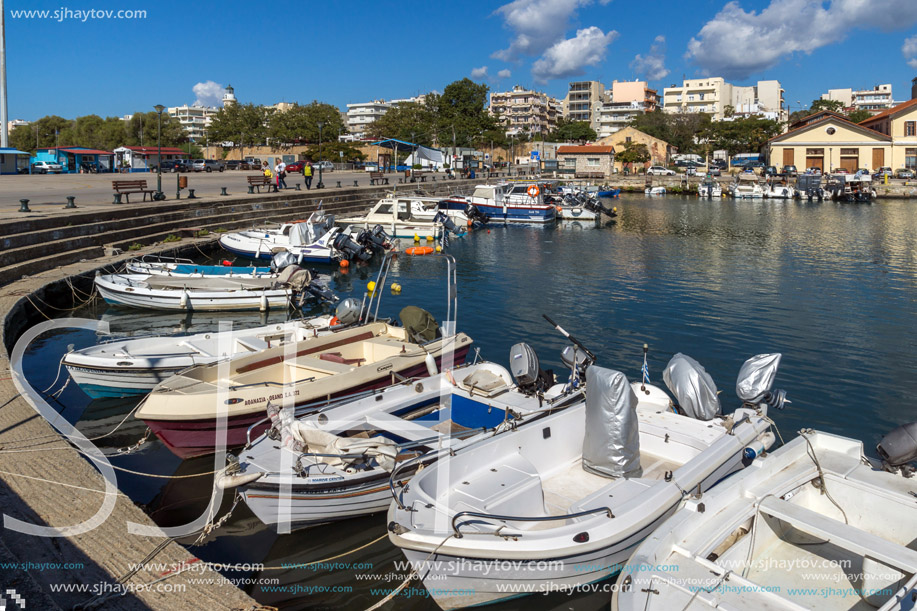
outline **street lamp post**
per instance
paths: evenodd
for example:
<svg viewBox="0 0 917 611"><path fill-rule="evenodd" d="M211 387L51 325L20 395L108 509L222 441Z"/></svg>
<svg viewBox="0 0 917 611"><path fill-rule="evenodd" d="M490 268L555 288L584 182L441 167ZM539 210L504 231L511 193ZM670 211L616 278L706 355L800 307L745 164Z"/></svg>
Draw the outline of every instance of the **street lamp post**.
<svg viewBox="0 0 917 611"><path fill-rule="evenodd" d="M162 105L156 105L154 108L158 114L157 147L158 145L157 168L157 190L154 196L154 200L160 201L166 198L162 191L161 184L161 164L162 160L161 155L161 121L162 113L166 108Z"/></svg>
<svg viewBox="0 0 917 611"><path fill-rule="evenodd" d="M322 180L323 171L322 162L323 164L322 151L322 133L324 122L320 121L317 124L319 131L319 174L317 186L315 187L319 189L324 188L323 179Z"/></svg>

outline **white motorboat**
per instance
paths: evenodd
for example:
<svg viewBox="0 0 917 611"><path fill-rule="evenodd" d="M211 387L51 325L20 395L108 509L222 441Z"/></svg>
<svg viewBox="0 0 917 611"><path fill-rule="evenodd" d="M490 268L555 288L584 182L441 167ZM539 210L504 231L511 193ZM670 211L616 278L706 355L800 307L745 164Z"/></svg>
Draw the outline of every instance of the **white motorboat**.
<svg viewBox="0 0 917 611"><path fill-rule="evenodd" d="M222 248L235 254L254 259L271 259L276 253L287 251L294 255L298 263L330 262L339 259L340 255L333 245L334 238L340 230L334 223L334 216L325 216L320 210L313 213L308 220L284 223L277 229L254 229L247 231L228 233L221 235L219 242Z"/></svg>
<svg viewBox="0 0 917 611"><path fill-rule="evenodd" d="M765 190L764 197L771 199L794 199L796 196L796 191L794 187L788 184L782 183L774 183L772 184L767 184Z"/></svg>
<svg viewBox="0 0 917 611"><path fill-rule="evenodd" d="M724 419L712 380L694 360L679 354L671 360L663 377L677 399L678 411L674 411L666 392L649 384L629 383L623 373L592 366L586 370L586 402L546 416L535 423L475 444L472 450L445 456L413 477L408 487L400 491L388 512L389 539L403 551L439 606L453 608L484 604L524 594L570 588L606 578L616 572L638 542L650 534L689 497L700 494L773 443L767 409L782 404L784 393L770 390L780 355L761 355L745 361L736 390L746 404Z"/></svg>
<svg viewBox="0 0 917 611"><path fill-rule="evenodd" d="M657 186L655 187L645 188L645 194L650 195L666 195L666 188L663 186Z"/></svg>
<svg viewBox="0 0 917 611"><path fill-rule="evenodd" d="M109 304L130 307L163 310L187 311L266 310L280 308L285 309L301 302L312 295L329 300L337 299L321 283L313 281L311 273L296 266L288 266L279 277L240 276L210 277L177 277L157 275L118 274L95 276L95 285L103 299Z"/></svg>
<svg viewBox="0 0 917 611"><path fill-rule="evenodd" d="M809 429L768 456L756 459L754 467L732 477L698 499L690 500L638 547L621 573L612 603L613 611L632 611L681 609L692 611L732 609L770 611L877 609L884 611L912 611L917 597L917 479L909 463L917 459L917 421L889 433L877 447L883 460L867 458L861 441Z"/></svg>
<svg viewBox="0 0 917 611"><path fill-rule="evenodd" d="M857 174L841 174L828 176L825 191L828 192L833 200L838 201L860 203L867 203L873 200L877 195L876 191L873 187L870 175L858 172Z"/></svg>
<svg viewBox="0 0 917 611"><path fill-rule="evenodd" d="M337 225L349 227L353 230L368 230L376 226L381 226L391 237L412 239L416 236L422 239L428 238L437 239L441 238L444 230L442 223L434 222L432 218L419 218L414 215L412 202L417 198L410 196L398 196L393 194L379 200L365 215L344 217L337 220Z"/></svg>
<svg viewBox="0 0 917 611"><path fill-rule="evenodd" d="M702 198L720 198L722 195L722 188L718 181L708 176L705 180L698 185L698 196Z"/></svg>
<svg viewBox="0 0 917 611"><path fill-rule="evenodd" d="M472 194L465 199L471 203L482 213L487 215L492 220L507 223L532 223L541 224L553 221L556 217L556 211L554 206L545 202L542 190L538 183L530 183L503 183L492 185L485 184L476 186Z"/></svg>
<svg viewBox="0 0 917 611"><path fill-rule="evenodd" d="M565 205L561 204L556 206L558 218L563 221L595 221L598 216L595 212L583 206L577 205Z"/></svg>
<svg viewBox="0 0 917 611"><path fill-rule="evenodd" d="M290 342L299 342L311 337L330 332L330 315L304 320L297 320L254 328L233 330L227 333L210 332L179 336L160 336L117 338L65 354L62 361L74 381L91 397L118 397L147 394L155 385L187 367L248 354Z"/></svg>
<svg viewBox="0 0 917 611"><path fill-rule="evenodd" d="M532 419L582 401L582 390L569 385L558 385L540 397L533 387L521 387L514 383L509 372L495 363L484 362L459 367L415 383L407 382L359 398L322 407L318 413L294 420L291 409L278 410L279 405L269 407L273 431L261 436L240 453L240 470L224 480L227 487L241 481L240 493L252 511L266 524L300 526L385 511L391 502L391 487L403 486L417 470L430 466L443 452L455 452L478 441L525 425Z"/></svg>
<svg viewBox="0 0 917 611"><path fill-rule="evenodd" d="M736 199L759 198L763 198L765 193L760 184L758 177L753 172L746 172L737 175L734 183L729 186L730 194Z"/></svg>
<svg viewBox="0 0 917 611"><path fill-rule="evenodd" d="M127 273L139 275L153 275L183 277L230 277L237 276L249 278L254 277L276 277L280 272L269 267L218 265L210 265L198 264L189 259L175 259L156 257L145 257L126 262L125 267Z"/></svg>

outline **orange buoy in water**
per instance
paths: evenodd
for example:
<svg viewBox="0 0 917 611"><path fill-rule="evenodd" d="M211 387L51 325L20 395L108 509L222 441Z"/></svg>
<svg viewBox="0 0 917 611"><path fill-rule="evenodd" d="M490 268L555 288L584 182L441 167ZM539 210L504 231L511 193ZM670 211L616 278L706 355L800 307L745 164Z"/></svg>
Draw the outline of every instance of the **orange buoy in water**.
<svg viewBox="0 0 917 611"><path fill-rule="evenodd" d="M342 259L340 262L340 267L345 268L349 267L350 263L350 261L346 259Z"/></svg>
<svg viewBox="0 0 917 611"><path fill-rule="evenodd" d="M410 247L405 250L405 253L411 255L426 255L430 254L434 252L434 248L426 246L418 246L414 247Z"/></svg>
<svg viewBox="0 0 917 611"><path fill-rule="evenodd" d="M558 213L562 212L563 209L562 206L558 205L556 206L556 210Z"/></svg>
<svg viewBox="0 0 917 611"><path fill-rule="evenodd" d="M468 227L472 227L473 225L473 221L472 219L468 219L467 221L467 225Z"/></svg>

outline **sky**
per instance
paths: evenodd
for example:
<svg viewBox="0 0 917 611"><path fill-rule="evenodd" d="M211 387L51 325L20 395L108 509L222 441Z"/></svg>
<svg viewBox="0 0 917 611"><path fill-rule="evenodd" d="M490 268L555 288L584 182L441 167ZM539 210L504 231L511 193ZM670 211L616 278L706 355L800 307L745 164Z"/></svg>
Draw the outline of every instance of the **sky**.
<svg viewBox="0 0 917 611"><path fill-rule="evenodd" d="M323 0L319 2L122 0L82 3L4 0L10 119L33 120L52 113L68 118L89 114L120 116L162 105L217 104L224 86L231 84L240 103L324 102L346 109L346 103L409 97L442 89L453 81L467 77L500 92L522 84L562 99L571 80L599 80L607 86L614 80L646 79L659 91L686 78L721 75L736 86L772 79L780 80L791 112L832 88L867 88L891 82L895 100L909 100L911 79L917 76L917 0L644 0L516 0L507 3L466 0L379 2ZM18 11L50 10L48 18L27 17ZM140 11L134 18L117 18L117 11Z"/></svg>

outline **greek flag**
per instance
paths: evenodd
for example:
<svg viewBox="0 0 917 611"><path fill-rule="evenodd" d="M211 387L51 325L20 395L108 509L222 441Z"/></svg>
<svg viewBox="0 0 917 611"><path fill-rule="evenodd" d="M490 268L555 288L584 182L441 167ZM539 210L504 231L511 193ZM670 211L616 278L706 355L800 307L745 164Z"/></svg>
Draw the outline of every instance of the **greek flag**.
<svg viewBox="0 0 917 611"><path fill-rule="evenodd" d="M646 360L644 357L644 362L641 370L642 372L643 380L643 384L650 383L650 379L648 367Z"/></svg>

